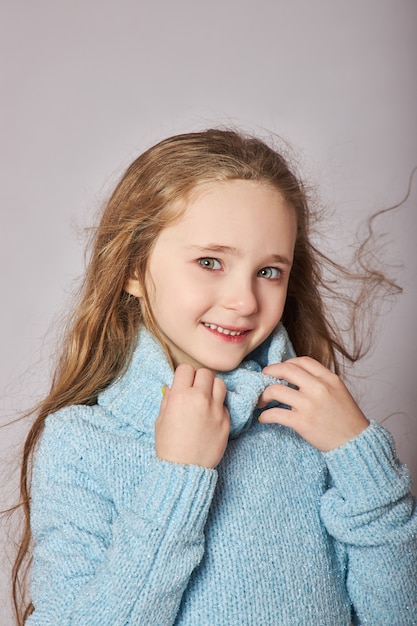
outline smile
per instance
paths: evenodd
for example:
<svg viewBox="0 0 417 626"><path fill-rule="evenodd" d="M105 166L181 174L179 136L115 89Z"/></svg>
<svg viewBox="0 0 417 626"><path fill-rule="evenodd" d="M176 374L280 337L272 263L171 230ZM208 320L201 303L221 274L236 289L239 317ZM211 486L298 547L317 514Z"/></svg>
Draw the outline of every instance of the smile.
<svg viewBox="0 0 417 626"><path fill-rule="evenodd" d="M203 322L204 326L205 326L220 333L221 334L233 336L240 336L248 331L241 330L243 331L241 331L226 329L220 326L210 323Z"/></svg>

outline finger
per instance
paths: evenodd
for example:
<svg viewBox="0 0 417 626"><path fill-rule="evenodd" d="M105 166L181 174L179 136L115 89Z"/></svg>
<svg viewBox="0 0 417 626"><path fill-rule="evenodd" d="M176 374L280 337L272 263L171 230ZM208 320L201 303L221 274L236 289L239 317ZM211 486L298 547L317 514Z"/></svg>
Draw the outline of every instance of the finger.
<svg viewBox="0 0 417 626"><path fill-rule="evenodd" d="M295 415L293 411L287 409L275 407L274 408L268 409L262 412L258 419L259 423L270 424L274 423L294 428L295 419Z"/></svg>
<svg viewBox="0 0 417 626"><path fill-rule="evenodd" d="M164 385L161 390L161 409L166 406L168 396L170 391L168 386L166 385Z"/></svg>
<svg viewBox="0 0 417 626"><path fill-rule="evenodd" d="M303 372L319 378L331 373L326 367L311 357L295 357L297 358L290 359L277 364L273 364L265 367L263 371L267 374L275 376L284 377L285 373L297 375Z"/></svg>
<svg viewBox="0 0 417 626"><path fill-rule="evenodd" d="M195 374L195 369L189 364L185 363L177 366L174 375L173 383L172 384L171 389L180 389L192 387L194 382Z"/></svg>
<svg viewBox="0 0 417 626"><path fill-rule="evenodd" d="M212 392L214 381L215 379L213 373L209 370L205 368L199 368L195 373L194 381L193 386L200 389L205 391L211 394Z"/></svg>
<svg viewBox="0 0 417 626"><path fill-rule="evenodd" d="M226 396L226 391L227 391L225 382L221 379L216 377L215 379L214 377L213 388L213 398L215 401L223 404Z"/></svg>
<svg viewBox="0 0 417 626"><path fill-rule="evenodd" d="M313 378L322 378L332 373L319 363L317 368L314 363L309 363L305 361L299 361L293 360L270 366L264 369L264 373L284 380L291 385L296 387L301 390L311 384Z"/></svg>
<svg viewBox="0 0 417 626"><path fill-rule="evenodd" d="M299 391L283 384L277 384L268 386L261 395L258 402L257 406L261 408L266 405L272 401L277 401L283 404L288 405L292 407L296 404L299 399Z"/></svg>

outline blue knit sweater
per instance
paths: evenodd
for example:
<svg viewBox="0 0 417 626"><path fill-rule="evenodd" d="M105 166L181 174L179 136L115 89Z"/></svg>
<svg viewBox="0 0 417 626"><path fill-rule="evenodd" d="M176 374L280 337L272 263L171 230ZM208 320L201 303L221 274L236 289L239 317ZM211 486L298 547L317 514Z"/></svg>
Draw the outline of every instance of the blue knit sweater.
<svg viewBox="0 0 417 626"><path fill-rule="evenodd" d="M99 396L97 406L70 406L49 417L36 456L33 475L31 521L35 543L31 592L35 609L27 624L31 626L98 626L151 625L206 626L261 625L294 626L347 626L352 623L370 626L408 626L417 623L417 510L409 494L410 482L406 469L396 460L391 436L375 422L356 438L331 452L321 453L300 438L291 428L259 424L253 411L260 393L271 380L260 372L267 362L278 362L294 354L282 326L274 336L235 371L222 375L228 387L227 404L231 414L231 436L224 458L216 470L170 463L155 458L154 423L159 411L162 385L172 383L173 374L159 344L147 331L141 331L137 347L126 373Z"/></svg>

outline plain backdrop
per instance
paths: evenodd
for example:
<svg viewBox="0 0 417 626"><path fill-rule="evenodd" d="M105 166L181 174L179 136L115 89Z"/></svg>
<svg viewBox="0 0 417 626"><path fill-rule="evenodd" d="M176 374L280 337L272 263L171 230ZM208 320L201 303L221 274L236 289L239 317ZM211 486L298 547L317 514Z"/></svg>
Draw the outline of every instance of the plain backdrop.
<svg viewBox="0 0 417 626"><path fill-rule="evenodd" d="M265 136L272 131L290 143L302 173L316 188L331 217L323 225L323 247L346 259L358 228L368 214L396 203L406 194L411 171L417 163L416 51L417 3L413 0L256 0L213 0L207 3L196 0L0 0L1 117L0 192L1 219L0 234L1 291L0 362L1 418L3 423L37 401L48 386L51 358L62 315L70 305L71 295L84 267L85 228L94 224L94 215L126 166L142 150L169 134L221 125L233 125ZM405 291L376 322L378 334L373 353L352 373L352 385L367 416L384 422L395 436L399 453L417 479L416 275L417 181L402 208L380 219L377 227L389 235L379 243L379 257L392 266ZM16 498L14 465L26 425L0 429L2 506ZM0 624L12 624L8 607L7 558L15 532L2 530Z"/></svg>

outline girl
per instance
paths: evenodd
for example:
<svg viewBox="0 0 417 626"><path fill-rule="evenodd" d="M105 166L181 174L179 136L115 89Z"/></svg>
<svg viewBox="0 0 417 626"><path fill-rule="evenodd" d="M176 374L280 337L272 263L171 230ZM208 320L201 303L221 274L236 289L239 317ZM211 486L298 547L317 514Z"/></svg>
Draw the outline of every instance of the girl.
<svg viewBox="0 0 417 626"><path fill-rule="evenodd" d="M338 356L350 356L325 316L321 292L320 255L309 241L309 212L305 191L282 157L261 141L231 131L212 130L169 138L144 153L130 166L108 202L97 233L80 303L75 312L50 394L44 402L26 443L21 497L30 508L30 523L34 544L29 625L143 625L220 626L264 624L286 626L410 625L417 624L417 520L406 469L397 462L391 437L378 423L369 423L338 376ZM30 544L28 532L17 562L18 571ZM29 498L29 465L34 452L34 465Z"/></svg>

